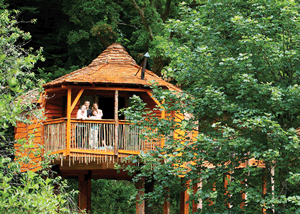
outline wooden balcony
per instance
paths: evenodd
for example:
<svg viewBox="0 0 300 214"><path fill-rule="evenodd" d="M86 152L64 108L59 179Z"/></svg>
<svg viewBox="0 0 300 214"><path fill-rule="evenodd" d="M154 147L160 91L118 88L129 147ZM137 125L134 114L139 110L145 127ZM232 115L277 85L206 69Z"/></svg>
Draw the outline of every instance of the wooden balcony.
<svg viewBox="0 0 300 214"><path fill-rule="evenodd" d="M54 154L61 154L64 156L75 154L80 155L88 154L101 155L126 155L126 156L140 153L141 151L146 152L150 150L154 150L162 145L160 141L147 141L142 139L141 135L143 131L142 129L132 127L127 121L122 120L118 121L117 128L114 120L84 120L70 119L70 130L67 129L67 118L62 118L50 120L44 123L44 139L45 151ZM69 131L70 143L68 143L67 134Z"/></svg>

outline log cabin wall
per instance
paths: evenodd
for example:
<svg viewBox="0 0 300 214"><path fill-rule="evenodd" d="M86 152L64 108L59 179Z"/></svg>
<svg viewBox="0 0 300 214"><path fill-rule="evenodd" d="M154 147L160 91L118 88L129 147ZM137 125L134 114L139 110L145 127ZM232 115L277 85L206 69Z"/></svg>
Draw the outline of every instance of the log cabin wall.
<svg viewBox="0 0 300 214"><path fill-rule="evenodd" d="M45 112L45 117L48 119L53 119L60 118L64 117L64 113L66 106L66 102L64 98L65 96L66 98L66 92L64 91L60 91L62 92L50 93L49 93L46 99Z"/></svg>
<svg viewBox="0 0 300 214"><path fill-rule="evenodd" d="M29 141L32 142L32 146L33 147L24 149L23 147L21 150L21 144L17 143L14 145L16 152L15 159L19 159L26 156L30 159L29 163L20 162L21 166L21 171L23 171L29 169L35 171L41 168L40 167L41 156L40 156L36 154L40 148L40 145L43 145L43 141L42 137L43 131L41 120L37 118L28 118L31 119L31 124L25 124L17 120L17 124L15 128L15 138L18 142L18 140L23 140L22 144L29 144Z"/></svg>

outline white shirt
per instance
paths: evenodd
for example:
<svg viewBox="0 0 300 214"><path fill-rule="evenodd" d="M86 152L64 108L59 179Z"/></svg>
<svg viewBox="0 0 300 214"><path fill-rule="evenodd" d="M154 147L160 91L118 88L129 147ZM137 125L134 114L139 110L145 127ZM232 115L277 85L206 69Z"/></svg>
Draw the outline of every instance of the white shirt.
<svg viewBox="0 0 300 214"><path fill-rule="evenodd" d="M87 119L87 110L83 111L85 112L83 114L81 109L79 109L77 113L77 115L76 119Z"/></svg>
<svg viewBox="0 0 300 214"><path fill-rule="evenodd" d="M103 113L101 109L96 110L98 111L97 116L95 116L97 120L98 119L102 119L103 115Z"/></svg>

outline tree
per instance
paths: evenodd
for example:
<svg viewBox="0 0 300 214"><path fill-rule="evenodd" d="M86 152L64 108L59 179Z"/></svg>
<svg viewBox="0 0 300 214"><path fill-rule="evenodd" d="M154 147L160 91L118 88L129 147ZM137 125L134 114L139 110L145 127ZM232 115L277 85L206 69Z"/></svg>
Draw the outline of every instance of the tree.
<svg viewBox="0 0 300 214"><path fill-rule="evenodd" d="M299 126L299 103L300 99L299 74L299 34L300 18L299 14L300 8L298 3L293 1L263 1L259 0L245 1L209 1L195 8L183 3L181 7L180 17L176 20L170 20L166 25L167 35L154 38L166 57L171 58L171 63L163 72L164 76L185 89L182 93L168 92L155 87L155 97L160 101L166 101L162 105L166 110L167 114L174 110L186 115L179 125L175 120L166 119L144 120L148 114L139 115L132 107L124 112L143 127L157 127L157 134L145 132L145 137L159 138L164 135L166 147L151 154L142 154L132 161L144 163L138 167L129 167L128 170L137 170L141 172L138 176L150 176L156 180L158 188L152 195L161 200L167 194L161 190L167 187L171 188L172 179L182 173L186 180L192 180L194 184L201 179L204 187L195 194L191 194L191 200L202 198L204 206L202 212L207 213L259 213L262 207L271 213L299 213L299 141L297 133ZM265 163L266 169L248 165L245 169L239 169L239 164L252 158ZM181 129L185 134L176 139L168 136ZM136 97L136 109L144 107ZM265 180L267 191L264 195L261 189ZM231 177L226 188L222 180ZM215 165L214 169L207 168L207 162ZM241 197L242 191L247 194L246 200ZM192 139L191 132L198 135ZM242 210L239 205L245 202ZM175 35L169 40L171 34Z"/></svg>
<svg viewBox="0 0 300 214"><path fill-rule="evenodd" d="M179 14L178 5L183 1L175 0L148 1L133 0L117 1L119 0L109 1L100 0L96 2L91 0L85 1L65 0L61 1L55 0L56 1L35 0L25 3L20 0L11 0L7 2L11 8L16 8L21 11L20 18L22 20L37 19L37 24L33 25L25 24L21 25L22 29L31 32L33 37L31 44L34 48L44 47L43 55L45 56L46 62L36 64L41 69L34 72L37 74L41 73L41 77L48 81L87 65L112 43L117 42L121 43L139 64L142 62L144 53L149 52L152 57L147 66L156 73L160 75L162 68L170 62L169 58L164 57L163 52L158 46L154 38L158 36L164 36L168 34L165 27L165 22L171 18L177 19ZM202 1L193 1L189 0L188 3L194 7ZM167 35L171 38L174 35ZM57 75L53 75L54 71Z"/></svg>
<svg viewBox="0 0 300 214"><path fill-rule="evenodd" d="M30 72L37 60L42 59L41 50L34 52L30 49L24 49L23 45L31 38L30 34L23 31L18 28L18 21L15 19L19 12L4 9L5 5L0 0L0 147L1 151L0 156L0 213L35 213L39 212L44 213L70 213L70 209L68 206L68 200L69 194L64 193L64 183L60 182L60 178L51 179L47 171L36 173L32 171L24 172L20 172L20 162L25 163L29 161L29 157L14 157L14 143L21 145L19 150L31 148L35 145L29 140L25 142L20 140L17 142L14 141L13 133L9 127L16 125L16 121L21 121L25 123L30 123L26 116L31 116L40 117L41 112L36 110L35 106L28 102L20 99L21 95L39 84L35 78L34 73ZM61 188L58 188L59 194L56 194L54 190L54 184L61 184ZM44 167L48 162L41 163ZM28 114L24 114L25 109ZM40 149L36 148L37 152Z"/></svg>

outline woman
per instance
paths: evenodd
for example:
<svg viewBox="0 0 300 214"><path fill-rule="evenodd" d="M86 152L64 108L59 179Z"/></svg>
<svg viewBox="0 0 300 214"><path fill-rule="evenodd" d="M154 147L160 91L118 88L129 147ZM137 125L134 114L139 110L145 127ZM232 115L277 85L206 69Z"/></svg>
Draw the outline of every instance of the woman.
<svg viewBox="0 0 300 214"><path fill-rule="evenodd" d="M83 142L86 135L85 124L81 123L77 123L76 126L76 132L75 130L77 144L78 148L80 148L84 147L84 144L87 144ZM77 114L76 119L83 119L81 120L87 119L87 110L85 105L82 105L80 109L78 110Z"/></svg>
<svg viewBox="0 0 300 214"><path fill-rule="evenodd" d="M98 108L98 104L96 103L94 103L92 108L92 112L96 111L97 113L97 119L102 119L103 115L103 114L102 110ZM93 115L95 114L93 113L92 113Z"/></svg>
<svg viewBox="0 0 300 214"><path fill-rule="evenodd" d="M87 110L85 105L83 105L82 104L81 109L78 110L76 119L87 119Z"/></svg>

